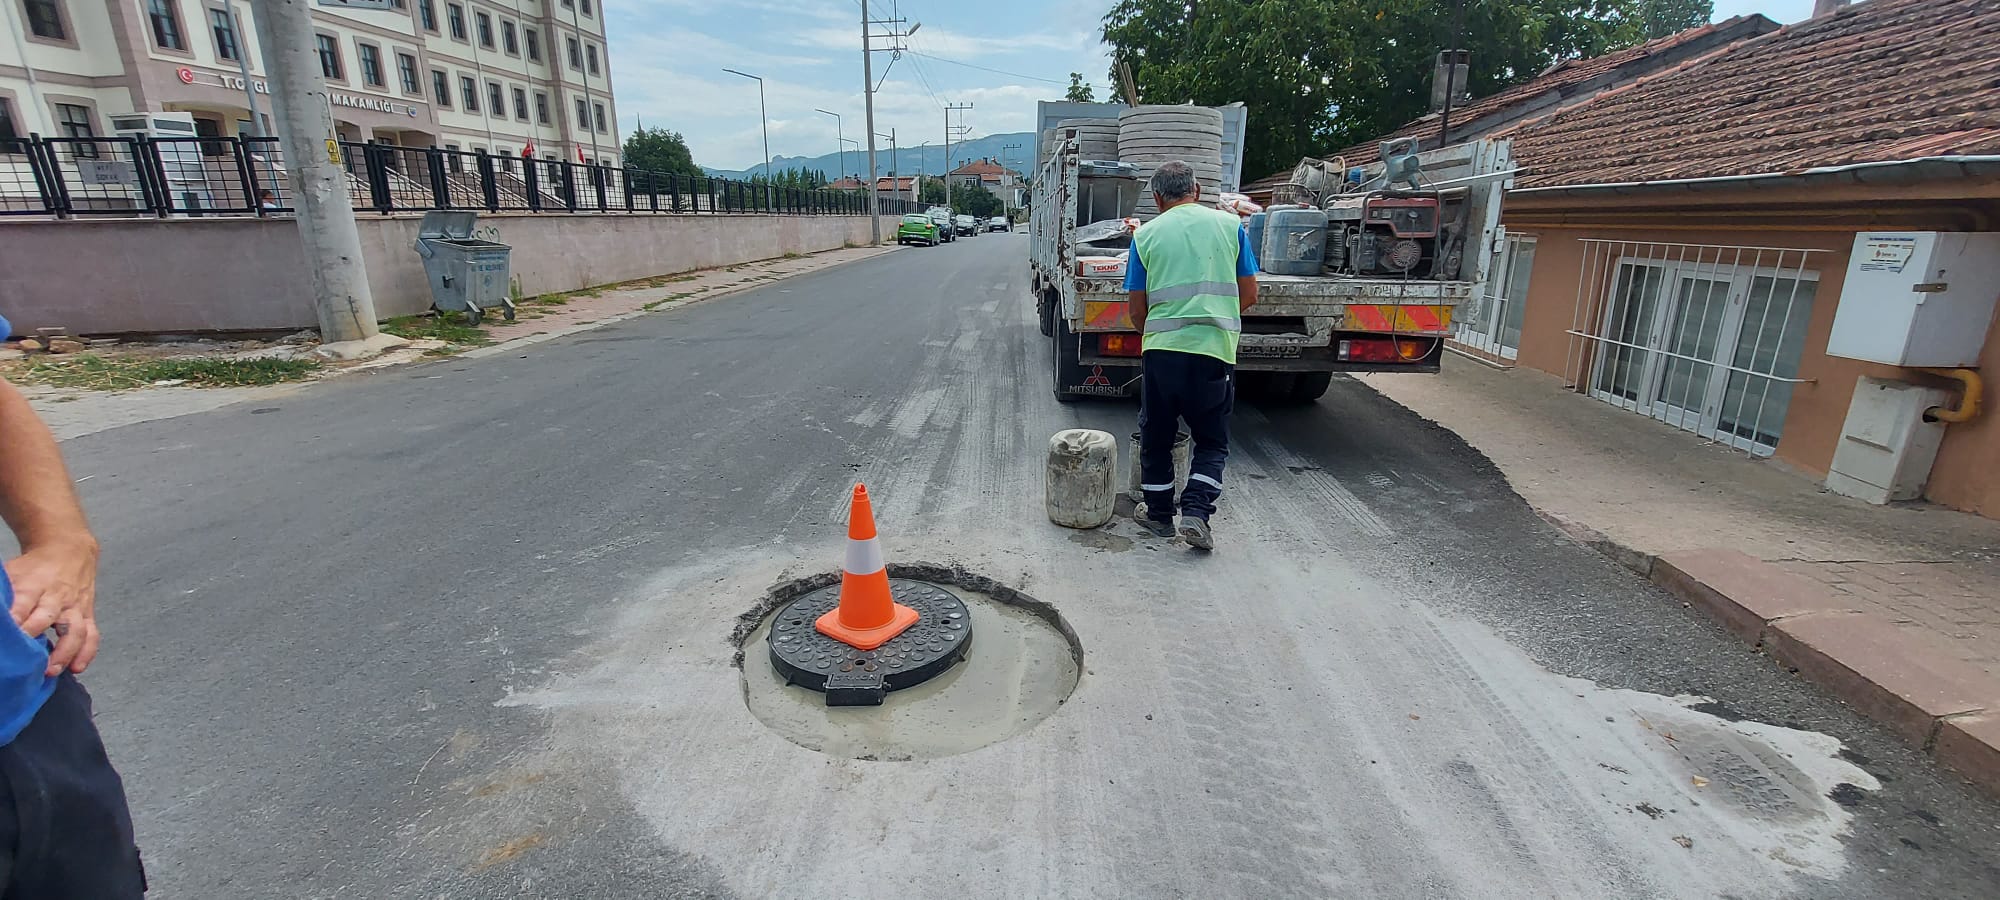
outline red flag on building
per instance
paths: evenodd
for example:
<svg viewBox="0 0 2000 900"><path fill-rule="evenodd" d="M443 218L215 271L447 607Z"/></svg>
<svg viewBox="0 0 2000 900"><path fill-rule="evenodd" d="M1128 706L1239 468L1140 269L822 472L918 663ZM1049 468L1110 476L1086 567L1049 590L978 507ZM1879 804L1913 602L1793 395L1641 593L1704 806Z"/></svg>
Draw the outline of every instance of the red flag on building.
<svg viewBox="0 0 2000 900"><path fill-rule="evenodd" d="M524 147L521 155L525 158L532 158L535 151L535 146L531 140Z"/></svg>

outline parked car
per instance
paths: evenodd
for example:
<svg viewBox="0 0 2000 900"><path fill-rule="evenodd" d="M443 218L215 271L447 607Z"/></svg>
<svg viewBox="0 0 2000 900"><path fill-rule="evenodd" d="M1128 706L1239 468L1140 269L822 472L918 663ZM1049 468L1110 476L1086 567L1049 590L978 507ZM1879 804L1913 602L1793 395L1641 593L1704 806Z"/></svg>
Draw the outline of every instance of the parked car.
<svg viewBox="0 0 2000 900"><path fill-rule="evenodd" d="M922 244L926 246L935 246L940 242L939 227L929 216L921 214L909 214L903 216L896 235L898 244Z"/></svg>
<svg viewBox="0 0 2000 900"><path fill-rule="evenodd" d="M971 215L959 215L954 219L958 235L973 236L980 232L976 221Z"/></svg>
<svg viewBox="0 0 2000 900"><path fill-rule="evenodd" d="M951 242L955 240L958 232L952 215L948 207L933 207L927 213L928 217L935 223L939 230L941 240L945 242Z"/></svg>
<svg viewBox="0 0 2000 900"><path fill-rule="evenodd" d="M1007 218L998 216L987 219L986 226L986 231L1011 231L1011 223Z"/></svg>

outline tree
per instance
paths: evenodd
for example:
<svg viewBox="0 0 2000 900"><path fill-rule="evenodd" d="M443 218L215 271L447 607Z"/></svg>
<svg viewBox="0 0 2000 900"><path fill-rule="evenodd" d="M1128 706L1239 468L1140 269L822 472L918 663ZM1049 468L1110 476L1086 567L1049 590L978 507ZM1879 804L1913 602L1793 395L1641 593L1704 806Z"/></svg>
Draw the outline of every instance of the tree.
<svg viewBox="0 0 2000 900"><path fill-rule="evenodd" d="M1641 11L1645 37L1650 40L1665 37L1707 23L1712 18L1714 13L1712 0L1642 0Z"/></svg>
<svg viewBox="0 0 2000 900"><path fill-rule="evenodd" d="M1436 53L1452 42L1455 2L1464 2L1459 45L1470 52L1468 88L1475 98L1534 77L1559 59L1596 56L1646 39L1646 4L1677 8L1711 0L1308 0L1189 3L1185 0L1118 0L1103 19L1103 37L1117 60L1130 65L1142 99L1165 103L1190 101L1211 106L1242 100L1250 107L1244 176L1252 178L1291 167L1303 156L1326 154L1379 136L1427 112ZM1662 28L1693 13L1684 10L1661 15Z"/></svg>
<svg viewBox="0 0 2000 900"><path fill-rule="evenodd" d="M952 195L954 213L974 216L980 218L988 218L999 215L1004 211L1004 204L988 189L982 185L953 186Z"/></svg>
<svg viewBox="0 0 2000 900"><path fill-rule="evenodd" d="M1094 90L1093 86L1083 81L1082 73L1071 72L1070 77L1070 83L1064 100L1075 102L1094 102Z"/></svg>
<svg viewBox="0 0 2000 900"><path fill-rule="evenodd" d="M944 183L938 179L926 179L919 191L919 197L922 202L929 205L944 205L946 201L946 193Z"/></svg>
<svg viewBox="0 0 2000 900"><path fill-rule="evenodd" d="M642 127L627 135L623 150L623 162L629 168L678 175L700 176L704 173L692 158L691 152L681 134L662 128L646 128Z"/></svg>

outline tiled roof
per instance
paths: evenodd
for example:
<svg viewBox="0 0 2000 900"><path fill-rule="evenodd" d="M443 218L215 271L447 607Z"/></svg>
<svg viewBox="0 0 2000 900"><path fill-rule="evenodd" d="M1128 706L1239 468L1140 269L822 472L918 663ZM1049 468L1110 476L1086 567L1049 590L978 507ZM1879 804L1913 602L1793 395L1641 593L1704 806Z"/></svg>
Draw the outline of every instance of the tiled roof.
<svg viewBox="0 0 2000 900"><path fill-rule="evenodd" d="M1008 170L996 163L988 159L980 159L965 164L953 170L948 174L955 175L1004 175Z"/></svg>
<svg viewBox="0 0 2000 900"><path fill-rule="evenodd" d="M1513 124L1522 116L1542 108L1566 102L1595 88L1632 78L1663 64L1655 58L1706 52L1743 38L1773 31L1779 26L1762 16L1754 15L1708 24L1597 57L1561 61L1537 77L1487 97L1475 99L1452 109L1452 136L1456 142L1484 136L1489 129ZM1351 162L1376 160L1380 141L1398 137L1422 136L1426 147L1435 146L1441 118L1440 113L1430 113L1378 138L1324 158L1344 157ZM1246 192L1267 190L1287 180L1291 173L1289 169L1245 185Z"/></svg>
<svg viewBox="0 0 2000 900"><path fill-rule="evenodd" d="M1990 0L1870 0L1730 47L1500 133L1513 139L1513 157L1528 170L1516 180L1519 187L1668 180L1797 171L1810 168L1931 156L2000 154L2000 4Z"/></svg>

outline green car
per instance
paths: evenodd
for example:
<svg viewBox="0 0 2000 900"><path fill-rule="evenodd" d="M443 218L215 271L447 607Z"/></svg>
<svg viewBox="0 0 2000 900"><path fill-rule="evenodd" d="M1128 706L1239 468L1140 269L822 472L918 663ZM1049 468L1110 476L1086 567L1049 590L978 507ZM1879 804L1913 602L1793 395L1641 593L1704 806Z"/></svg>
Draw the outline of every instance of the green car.
<svg viewBox="0 0 2000 900"><path fill-rule="evenodd" d="M902 217L897 233L898 244L908 244L921 243L927 246L936 246L939 242L938 225L929 217L922 214L910 214Z"/></svg>

